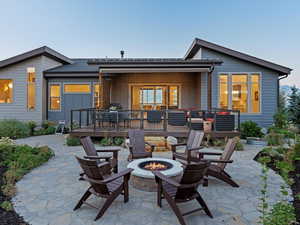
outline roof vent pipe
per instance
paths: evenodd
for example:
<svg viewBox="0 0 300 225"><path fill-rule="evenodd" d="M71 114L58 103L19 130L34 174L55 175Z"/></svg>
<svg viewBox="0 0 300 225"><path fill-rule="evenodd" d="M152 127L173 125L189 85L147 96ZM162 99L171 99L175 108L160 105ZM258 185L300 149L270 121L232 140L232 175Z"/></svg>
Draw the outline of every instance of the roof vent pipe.
<svg viewBox="0 0 300 225"><path fill-rule="evenodd" d="M121 54L121 58L124 58L124 52L125 54L124 50L121 50L120 53Z"/></svg>

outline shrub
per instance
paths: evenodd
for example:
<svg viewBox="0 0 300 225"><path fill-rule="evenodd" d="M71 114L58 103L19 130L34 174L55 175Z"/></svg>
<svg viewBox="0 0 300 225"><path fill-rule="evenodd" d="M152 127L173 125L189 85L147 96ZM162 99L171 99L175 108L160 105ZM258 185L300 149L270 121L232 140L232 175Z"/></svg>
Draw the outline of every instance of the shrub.
<svg viewBox="0 0 300 225"><path fill-rule="evenodd" d="M285 201L281 201L273 205L272 209L266 215L264 219L264 225L291 225L295 224L296 220L295 210L294 209L293 205Z"/></svg>
<svg viewBox="0 0 300 225"><path fill-rule="evenodd" d="M239 151L243 151L244 150L244 146L240 139L241 138L236 137L237 141L236 145L235 150Z"/></svg>
<svg viewBox="0 0 300 225"><path fill-rule="evenodd" d="M67 146L77 146L81 145L80 139L77 137L71 136L69 136L66 138L66 142Z"/></svg>
<svg viewBox="0 0 300 225"><path fill-rule="evenodd" d="M113 139L109 137L105 137L100 140L100 145L105 146L109 146L113 145Z"/></svg>
<svg viewBox="0 0 300 225"><path fill-rule="evenodd" d="M46 130L47 128L53 126L51 127L55 127L56 123L55 125L55 122L50 121L46 120L42 122L41 127Z"/></svg>
<svg viewBox="0 0 300 225"><path fill-rule="evenodd" d="M1 144L8 145L14 145L15 144L13 140L8 137L3 137L1 138L0 139L0 146Z"/></svg>
<svg viewBox="0 0 300 225"><path fill-rule="evenodd" d="M278 128L274 126L273 126L268 129L268 133L272 133L273 131L273 133L282 134L284 138L295 138L295 133L290 131L290 130L282 128Z"/></svg>
<svg viewBox="0 0 300 225"><path fill-rule="evenodd" d="M34 129L38 126L37 125L35 121L29 121L27 124L30 130L30 135L31 137L34 133Z"/></svg>
<svg viewBox="0 0 300 225"><path fill-rule="evenodd" d="M8 119L10 120L4 120L0 121L0 137L8 137L13 139L22 138L30 136L30 130L27 124L24 123L20 121L12 119Z"/></svg>
<svg viewBox="0 0 300 225"><path fill-rule="evenodd" d="M246 121L242 123L241 124L241 138L254 137L262 137L263 135L263 134L260 127L259 128L258 124L252 121Z"/></svg>
<svg viewBox="0 0 300 225"><path fill-rule="evenodd" d="M2 192L6 195L11 197L15 194L16 190L15 186L15 182L19 180L28 172L32 169L39 166L50 159L53 155L53 152L47 146L39 147L33 147L25 145L0 144L0 157L1 165L7 167L7 171L4 174L4 184L1 188Z"/></svg>
<svg viewBox="0 0 300 225"><path fill-rule="evenodd" d="M124 142L124 138L120 137L115 137L113 141L114 144L118 146L122 145Z"/></svg>
<svg viewBox="0 0 300 225"><path fill-rule="evenodd" d="M273 117L274 121L274 126L277 128L282 129L286 129L288 126L288 115L285 111L281 110L280 110L276 113L275 113Z"/></svg>
<svg viewBox="0 0 300 225"><path fill-rule="evenodd" d="M282 134L277 133L273 132L270 132L270 133L266 135L267 144L270 146L274 146L283 145L284 143L284 135Z"/></svg>
<svg viewBox="0 0 300 225"><path fill-rule="evenodd" d="M13 206L11 202L7 201L3 201L0 205L0 207L7 211L12 211L13 210Z"/></svg>

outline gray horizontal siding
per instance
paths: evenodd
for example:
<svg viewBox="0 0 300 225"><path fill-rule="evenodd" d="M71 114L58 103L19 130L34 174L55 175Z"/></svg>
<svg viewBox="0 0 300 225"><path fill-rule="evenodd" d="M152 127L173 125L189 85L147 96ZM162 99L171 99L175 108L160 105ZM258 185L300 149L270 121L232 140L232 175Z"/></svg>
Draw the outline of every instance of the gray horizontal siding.
<svg viewBox="0 0 300 225"><path fill-rule="evenodd" d="M223 72L259 72L262 74L261 89L261 104L262 108L261 110L261 114L241 114L241 121L252 120L256 122L263 127L269 127L273 122L273 116L277 109L277 97L278 83L277 85L278 74L275 72L269 69L229 56L202 47L201 52L202 58L217 58L223 60L224 63L220 66L216 66L212 76L212 107L218 107L218 73ZM207 98L202 99L207 101ZM202 106L205 106L204 102Z"/></svg>
<svg viewBox="0 0 300 225"><path fill-rule="evenodd" d="M39 56L34 58L0 69L0 79L12 79L14 87L13 90L13 103L9 104L0 104L0 119L16 119L26 121L31 120L35 121L39 123L44 119L44 113L45 107L44 102L45 96L44 87L45 83L43 79L43 71L57 66L62 65L55 61L44 56ZM36 73L36 109L33 111L27 111L27 67L35 67Z"/></svg>

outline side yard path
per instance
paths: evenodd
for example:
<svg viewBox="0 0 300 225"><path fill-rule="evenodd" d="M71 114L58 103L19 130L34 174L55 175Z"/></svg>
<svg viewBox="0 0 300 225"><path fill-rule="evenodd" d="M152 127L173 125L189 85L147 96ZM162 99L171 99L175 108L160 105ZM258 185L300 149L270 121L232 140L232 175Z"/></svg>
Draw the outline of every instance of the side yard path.
<svg viewBox="0 0 300 225"><path fill-rule="evenodd" d="M71 211L87 187L86 183L78 180L78 176L80 172L79 166L75 160L74 155L82 156L83 152L82 147L69 147L64 144L64 136L48 135L17 140L18 144L39 145L47 145L55 151L55 156L46 163L25 176L22 180L17 183L18 192L13 201L16 212L25 218L23 219L33 225L90 225L94 224L103 225L119 225L123 224L134 225L148 225L152 224L161 225L174 225L178 224L177 219L165 201L163 203L163 208L161 209L156 206L156 194L147 192L140 191L130 187L130 201L125 205L121 197L117 199L102 218L95 222L93 220L96 214L96 209L85 206L75 212ZM211 219L201 212L197 212L186 217L186 222L190 225L251 225L255 224L259 216L257 209L260 195L261 183L260 179L261 169L260 164L252 160L261 148L245 145L245 151L235 152L233 157L234 163L228 166L227 170L240 185L240 188L233 188L223 182L209 178L209 187L200 187L199 190L203 197L206 201L215 219ZM272 202L276 202L279 198L280 186L283 182L280 176L270 170L269 175L269 188ZM124 148L120 153L119 168L121 169L126 168L128 152ZM184 211L197 207L196 202L191 202L186 204L182 204L180 208ZM154 156L171 158L170 152L154 153ZM104 203L100 199L91 198L91 202L97 205Z"/></svg>

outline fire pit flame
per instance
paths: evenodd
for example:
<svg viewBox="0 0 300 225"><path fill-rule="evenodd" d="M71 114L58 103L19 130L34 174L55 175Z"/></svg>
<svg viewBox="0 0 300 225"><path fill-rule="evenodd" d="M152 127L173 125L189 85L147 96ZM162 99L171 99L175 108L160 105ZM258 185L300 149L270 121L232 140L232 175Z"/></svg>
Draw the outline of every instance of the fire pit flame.
<svg viewBox="0 0 300 225"><path fill-rule="evenodd" d="M143 162L138 165L141 169L152 171L158 171L167 170L171 168L172 168L172 164L169 163L164 161L156 161L151 160Z"/></svg>
<svg viewBox="0 0 300 225"><path fill-rule="evenodd" d="M155 162L151 162L143 167L146 169L151 170L164 170L168 167L167 166L160 163Z"/></svg>

